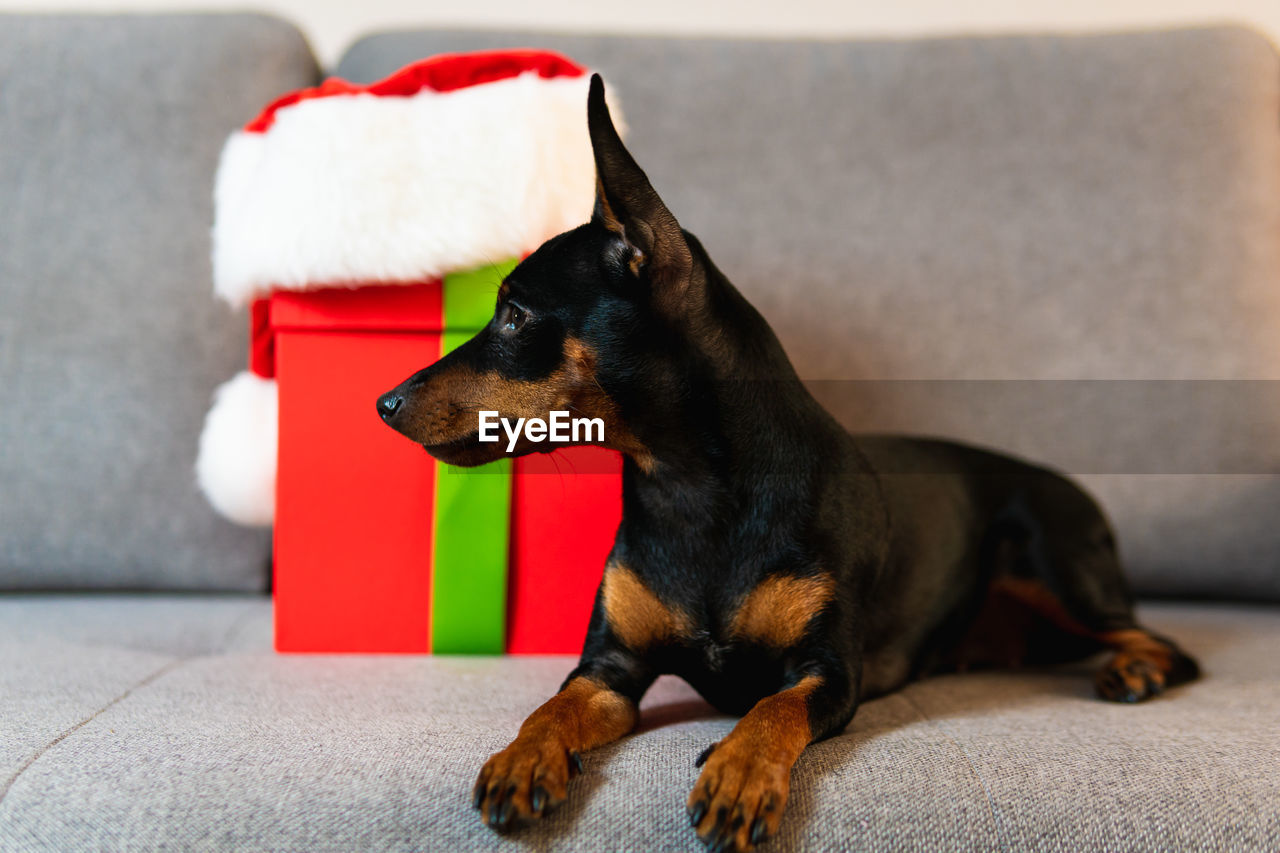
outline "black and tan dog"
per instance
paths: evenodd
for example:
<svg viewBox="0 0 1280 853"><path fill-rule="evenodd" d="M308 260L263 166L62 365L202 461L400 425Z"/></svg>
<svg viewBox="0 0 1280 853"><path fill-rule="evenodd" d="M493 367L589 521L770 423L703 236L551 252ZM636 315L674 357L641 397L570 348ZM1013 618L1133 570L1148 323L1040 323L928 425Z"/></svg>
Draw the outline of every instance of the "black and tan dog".
<svg viewBox="0 0 1280 853"><path fill-rule="evenodd" d="M1089 496L1063 477L1021 461L953 443L900 437L852 437L807 393L767 323L717 269L694 236L683 231L621 142L612 124L599 78L592 79L587 113L599 180L592 221L548 241L514 270L500 286L494 318L475 338L378 399L385 422L451 464L478 465L505 455L506 444L478 441L478 410L494 410L512 419L565 410L605 420L605 445L624 452L624 513L594 606L580 663L554 697L528 717L513 743L484 764L473 793L484 820L499 829L541 814L565 798L580 753L625 736L637 721L637 702L659 673L677 673L720 710L743 717L729 735L698 758L703 770L686 804L697 834L714 849L748 850L777 831L788 794L790 769L808 743L842 732L862 702L929 673L962 667L1056 662L1112 651L1095 680L1098 695L1111 701L1138 702L1198 675L1196 663L1169 641L1137 625L1108 522ZM551 448L522 439L513 456Z"/></svg>

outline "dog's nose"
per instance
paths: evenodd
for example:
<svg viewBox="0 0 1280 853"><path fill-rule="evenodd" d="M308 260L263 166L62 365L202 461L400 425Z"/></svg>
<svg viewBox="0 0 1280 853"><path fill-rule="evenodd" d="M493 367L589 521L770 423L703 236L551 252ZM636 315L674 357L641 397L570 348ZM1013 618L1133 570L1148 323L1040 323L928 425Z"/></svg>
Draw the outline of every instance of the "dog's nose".
<svg viewBox="0 0 1280 853"><path fill-rule="evenodd" d="M394 392L390 392L381 396L377 402L377 409L379 414L384 421L388 421L393 417L403 404L403 398Z"/></svg>

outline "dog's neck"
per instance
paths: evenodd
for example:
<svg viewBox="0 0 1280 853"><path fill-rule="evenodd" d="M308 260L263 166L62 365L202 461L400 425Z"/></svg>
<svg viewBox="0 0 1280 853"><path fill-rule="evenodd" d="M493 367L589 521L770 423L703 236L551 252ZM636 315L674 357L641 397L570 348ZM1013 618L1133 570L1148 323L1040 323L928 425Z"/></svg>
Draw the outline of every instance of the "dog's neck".
<svg viewBox="0 0 1280 853"><path fill-rule="evenodd" d="M647 456L629 453L624 488L625 511L655 513L691 522L699 518L711 521L755 507L784 493L779 484L802 484L822 466L821 448L835 453L848 436L802 384L768 323L714 265L695 242L693 246L700 282L699 303L680 321L678 336L684 349L663 362L660 377L637 383L628 400L632 427Z"/></svg>

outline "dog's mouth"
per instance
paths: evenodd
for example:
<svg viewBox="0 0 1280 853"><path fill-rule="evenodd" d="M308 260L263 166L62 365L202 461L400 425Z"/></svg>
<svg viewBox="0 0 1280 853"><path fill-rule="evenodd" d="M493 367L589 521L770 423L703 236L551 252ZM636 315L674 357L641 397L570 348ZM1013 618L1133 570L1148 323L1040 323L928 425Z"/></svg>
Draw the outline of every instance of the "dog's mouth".
<svg viewBox="0 0 1280 853"><path fill-rule="evenodd" d="M549 453L568 445L558 442L548 442L534 443L522 435L516 442L514 447L509 446L507 437L503 436L501 440L496 442L480 442L478 429L458 438L443 442L421 445L429 455L444 463L462 467L474 467L503 458L513 458L535 453Z"/></svg>
<svg viewBox="0 0 1280 853"><path fill-rule="evenodd" d="M427 453L438 460L447 464L465 467L471 467L487 463L505 455L499 445L479 442L479 431L473 431L456 439L434 444L421 444Z"/></svg>

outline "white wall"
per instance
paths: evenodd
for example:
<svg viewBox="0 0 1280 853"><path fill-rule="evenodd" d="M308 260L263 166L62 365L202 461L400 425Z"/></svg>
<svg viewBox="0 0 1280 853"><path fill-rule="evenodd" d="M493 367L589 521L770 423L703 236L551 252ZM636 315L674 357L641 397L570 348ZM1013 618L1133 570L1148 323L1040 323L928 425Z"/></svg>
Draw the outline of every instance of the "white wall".
<svg viewBox="0 0 1280 853"><path fill-rule="evenodd" d="M294 20L308 35L321 60L331 65L353 39L372 30L418 26L543 29L569 31L748 35L768 37L927 34L1047 29L1075 31L1235 20L1252 24L1280 43L1280 0L959 0L679 0L634 0L625 3L602 0L205 0L0 0L0 11L53 11L190 10L259 8Z"/></svg>

